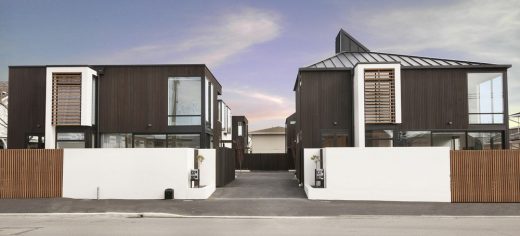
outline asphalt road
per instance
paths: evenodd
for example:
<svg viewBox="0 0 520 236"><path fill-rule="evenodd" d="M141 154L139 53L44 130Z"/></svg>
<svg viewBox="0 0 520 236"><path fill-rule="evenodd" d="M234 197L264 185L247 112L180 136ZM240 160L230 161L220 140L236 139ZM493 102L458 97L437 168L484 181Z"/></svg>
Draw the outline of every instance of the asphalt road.
<svg viewBox="0 0 520 236"><path fill-rule="evenodd" d="M259 235L332 235L440 235L444 236L455 235L517 235L520 230L520 217L432 217L410 216L374 216L354 217L350 216L326 218L179 218L131 218L120 216L90 215L92 216L0 216L0 235L45 236L68 235L216 235L242 235L254 236Z"/></svg>
<svg viewBox="0 0 520 236"><path fill-rule="evenodd" d="M252 172L250 173L238 173L237 179L223 188L218 188L210 199L190 201L180 200L84 200L60 198L52 199L0 199L0 213L61 213L124 212L128 213L151 212L169 213L190 216L331 216L354 215L400 215L475 216L520 216L520 204L516 203L466 203L462 204L452 203L417 202L348 201L315 201L306 199L303 189L298 187L294 174L289 172Z"/></svg>

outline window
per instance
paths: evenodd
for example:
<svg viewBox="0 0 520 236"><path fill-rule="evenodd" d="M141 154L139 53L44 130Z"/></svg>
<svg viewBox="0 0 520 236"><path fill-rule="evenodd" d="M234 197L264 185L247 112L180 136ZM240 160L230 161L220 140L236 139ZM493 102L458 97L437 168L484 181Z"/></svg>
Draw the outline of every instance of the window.
<svg viewBox="0 0 520 236"><path fill-rule="evenodd" d="M200 135L196 134L170 134L168 135L167 136L167 143L168 147L175 148L184 148L182 147L191 148L200 148Z"/></svg>
<svg viewBox="0 0 520 236"><path fill-rule="evenodd" d="M399 134L399 139L398 144L399 146L410 147L422 147L431 146L431 132L429 131L401 131Z"/></svg>
<svg viewBox="0 0 520 236"><path fill-rule="evenodd" d="M364 96L365 118L365 123L370 124L382 124L395 123L395 77L393 69L373 69L369 70L365 70L364 74L365 80Z"/></svg>
<svg viewBox="0 0 520 236"><path fill-rule="evenodd" d="M189 125L201 125L201 79L200 77L170 77L168 80L168 125L171 126L178 125L176 126Z"/></svg>
<svg viewBox="0 0 520 236"><path fill-rule="evenodd" d="M148 134L146 135L134 135L134 147L137 148L163 148L167 147L166 139L166 135L164 134Z"/></svg>
<svg viewBox="0 0 520 236"><path fill-rule="evenodd" d="M27 139L26 148L29 149L41 149L45 148L45 136L41 135L30 135L25 139Z"/></svg>
<svg viewBox="0 0 520 236"><path fill-rule="evenodd" d="M502 73L468 73L468 100L469 122L471 124L501 124L504 122L503 95L503 88Z"/></svg>
<svg viewBox="0 0 520 236"><path fill-rule="evenodd" d="M86 147L85 140L85 134L81 132L73 132L75 133L69 132L64 132L62 133L57 133L56 146L58 149L69 148L84 148Z"/></svg>
<svg viewBox="0 0 520 236"><path fill-rule="evenodd" d="M499 132L468 132L468 148L466 149L475 150L498 149L502 149L502 134Z"/></svg>
<svg viewBox="0 0 520 236"><path fill-rule="evenodd" d="M466 141L466 137L464 132L457 132L453 133L433 133L432 136L432 146L441 146L450 147L451 150L461 150L465 149Z"/></svg>
<svg viewBox="0 0 520 236"><path fill-rule="evenodd" d="M207 77L205 79L205 96L206 100L205 107L205 114L206 126L210 128L211 128L212 124L212 112L211 114L212 106L212 87L211 83Z"/></svg>
<svg viewBox="0 0 520 236"><path fill-rule="evenodd" d="M63 125L67 126L76 125L81 125L81 73L62 73L58 74L53 74L52 85L52 125Z"/></svg>
<svg viewBox="0 0 520 236"><path fill-rule="evenodd" d="M116 134L103 134L101 138L101 147L104 148L131 148L132 146L132 134L128 133L122 134L114 133Z"/></svg>
<svg viewBox="0 0 520 236"><path fill-rule="evenodd" d="M242 135L243 131L243 123L241 122L237 122L237 126L238 126L237 128L238 136L242 136L243 134Z"/></svg>
<svg viewBox="0 0 520 236"><path fill-rule="evenodd" d="M366 143L366 147L392 147L393 145L393 130L367 130L365 133Z"/></svg>

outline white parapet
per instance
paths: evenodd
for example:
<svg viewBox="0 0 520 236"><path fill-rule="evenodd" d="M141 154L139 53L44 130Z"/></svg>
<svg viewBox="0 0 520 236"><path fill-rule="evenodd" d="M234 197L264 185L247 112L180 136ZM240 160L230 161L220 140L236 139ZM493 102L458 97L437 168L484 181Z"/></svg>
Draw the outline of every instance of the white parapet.
<svg viewBox="0 0 520 236"><path fill-rule="evenodd" d="M438 202L451 202L450 181L450 161L449 148L445 147L393 147L389 148L383 147L375 148L324 148L322 152L325 172L325 188L314 188L314 164L310 159L307 148L304 153L305 182L305 190L309 199L334 200L364 200L387 201L415 201ZM309 152L317 152L313 149Z"/></svg>
<svg viewBox="0 0 520 236"><path fill-rule="evenodd" d="M115 149L102 148L104 149L64 149L63 172L63 197L69 198L86 199L164 199L164 190L171 187L174 191L174 199L207 199L215 190L215 149L199 150L199 154L204 155L204 161L201 166L201 182L202 188L198 189L190 188L189 176L190 170L194 168L194 148L149 148Z"/></svg>

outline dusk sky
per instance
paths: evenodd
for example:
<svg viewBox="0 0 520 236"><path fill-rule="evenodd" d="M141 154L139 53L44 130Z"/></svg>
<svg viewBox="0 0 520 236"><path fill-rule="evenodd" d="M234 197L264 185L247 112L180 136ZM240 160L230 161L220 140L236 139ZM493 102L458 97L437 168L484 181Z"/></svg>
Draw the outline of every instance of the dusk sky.
<svg viewBox="0 0 520 236"><path fill-rule="evenodd" d="M250 130L283 125L286 117L294 112L294 94L292 90L298 69L334 55L334 39L341 27L373 51L415 55L513 65L509 72L509 84L510 114L520 112L520 0L488 1L393 1L233 1L71 1L45 0L33 1L17 0L10 1L0 0L0 80L8 80L8 65L86 64L206 64L223 86L223 98L231 108L234 115L246 115L250 122Z"/></svg>

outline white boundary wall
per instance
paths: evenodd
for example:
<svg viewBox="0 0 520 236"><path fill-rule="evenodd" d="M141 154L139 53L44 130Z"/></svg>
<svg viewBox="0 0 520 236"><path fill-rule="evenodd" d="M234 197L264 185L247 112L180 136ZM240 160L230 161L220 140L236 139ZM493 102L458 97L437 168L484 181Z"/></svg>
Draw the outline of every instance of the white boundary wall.
<svg viewBox="0 0 520 236"><path fill-rule="evenodd" d="M189 178L190 170L194 168L194 149L188 148L144 148L122 149L64 149L63 178L63 197L67 198L90 199L96 199L99 190L99 199L164 199L164 189L170 188L174 189L174 199L207 199L215 190L215 149L199 150L199 154L203 155L205 159L201 166L201 184L207 186L200 188L190 188Z"/></svg>
<svg viewBox="0 0 520 236"><path fill-rule="evenodd" d="M315 151L320 149L304 149L304 162L305 176L304 180L305 190L309 199L336 200L365 200L388 201L412 201L451 202L450 177L450 162L449 147L402 147L380 148L375 147L371 148L323 148L323 158L325 173L325 188L313 188L315 163L309 159Z"/></svg>

